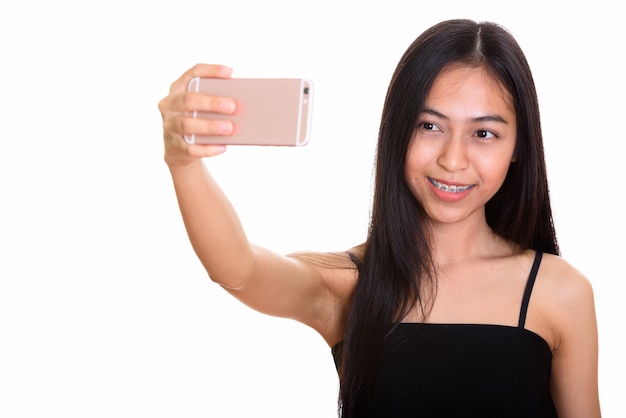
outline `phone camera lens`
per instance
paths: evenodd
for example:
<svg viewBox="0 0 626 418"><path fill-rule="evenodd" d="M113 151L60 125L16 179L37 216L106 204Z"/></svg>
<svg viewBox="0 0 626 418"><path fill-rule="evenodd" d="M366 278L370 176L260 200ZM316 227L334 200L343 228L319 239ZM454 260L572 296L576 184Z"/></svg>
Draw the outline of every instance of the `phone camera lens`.
<svg viewBox="0 0 626 418"><path fill-rule="evenodd" d="M306 95L310 94L309 93L309 87L305 87L303 90L303 93Z"/></svg>

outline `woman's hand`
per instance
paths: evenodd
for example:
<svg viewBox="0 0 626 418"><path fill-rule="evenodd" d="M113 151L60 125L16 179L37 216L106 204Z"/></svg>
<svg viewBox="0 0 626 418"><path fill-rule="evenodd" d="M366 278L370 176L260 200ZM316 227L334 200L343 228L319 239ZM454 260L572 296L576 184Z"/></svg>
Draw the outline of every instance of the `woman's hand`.
<svg viewBox="0 0 626 418"><path fill-rule="evenodd" d="M196 134L201 135L228 135L232 133L234 127L230 121L217 119L197 119L190 116L190 112L196 111L209 112L219 114L230 114L234 112L236 105L233 99L225 97L219 97L187 91L188 82L194 77L217 78L231 78L232 69L221 65L197 64L182 75L179 79L172 83L169 94L159 102L159 108L163 121L164 143L164 159L169 166L186 166L201 158L214 156L223 153L227 147L223 145L208 145L188 144L184 139L184 135Z"/></svg>

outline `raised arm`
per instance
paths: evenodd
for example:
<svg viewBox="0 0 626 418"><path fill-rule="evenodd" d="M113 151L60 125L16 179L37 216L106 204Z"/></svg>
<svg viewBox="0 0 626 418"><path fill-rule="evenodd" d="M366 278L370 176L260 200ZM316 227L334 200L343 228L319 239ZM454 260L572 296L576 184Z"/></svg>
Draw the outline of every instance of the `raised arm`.
<svg viewBox="0 0 626 418"><path fill-rule="evenodd" d="M202 158L215 156L224 152L227 147L216 145L191 145L184 141L184 134L227 135L234 131L230 121L194 119L187 115L194 110L218 114L234 113L236 104L232 99L187 92L186 87L189 80L194 76L228 78L231 74L230 68L216 65L196 65L172 84L169 95L159 102L159 109L163 117L164 140L164 158L172 177L180 209L191 244L210 277L243 302L257 310L272 315L296 319L316 329L330 344L340 338L343 313L356 274L346 254L320 254L304 256L283 256L251 244L248 240L235 210L208 170Z"/></svg>
<svg viewBox="0 0 626 418"><path fill-rule="evenodd" d="M229 78L232 71L227 67L211 65L196 65L172 84L170 94L158 104L163 118L164 138L164 158L171 173L181 213L191 242L195 251L212 279L229 288L239 288L249 279L255 268L252 248L248 242L237 216L231 205L206 168L201 158L214 156L222 153L226 150L226 146L210 145L190 145L184 141L183 134L197 134L228 135L233 129L231 122L224 120L205 120L190 118L188 112L195 110L222 114L235 112L236 103L231 99L187 92L185 87L193 76Z"/></svg>

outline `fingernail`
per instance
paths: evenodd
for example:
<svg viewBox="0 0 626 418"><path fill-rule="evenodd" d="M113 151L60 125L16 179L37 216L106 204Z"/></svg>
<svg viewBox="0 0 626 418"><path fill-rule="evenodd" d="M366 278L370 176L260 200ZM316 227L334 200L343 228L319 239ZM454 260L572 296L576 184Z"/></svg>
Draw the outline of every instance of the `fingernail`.
<svg viewBox="0 0 626 418"><path fill-rule="evenodd" d="M220 103L220 110L224 113L233 113L235 109L235 103L231 102L233 101L225 100Z"/></svg>
<svg viewBox="0 0 626 418"><path fill-rule="evenodd" d="M232 132L233 127L231 122L224 121L226 122L222 122L218 123L217 128L220 133L224 134L228 134Z"/></svg>

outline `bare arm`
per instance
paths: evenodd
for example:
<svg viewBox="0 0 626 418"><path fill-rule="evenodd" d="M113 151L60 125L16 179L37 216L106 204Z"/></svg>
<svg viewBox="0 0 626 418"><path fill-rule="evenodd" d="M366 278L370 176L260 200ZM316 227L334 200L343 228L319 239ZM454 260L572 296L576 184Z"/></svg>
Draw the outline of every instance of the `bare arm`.
<svg viewBox="0 0 626 418"><path fill-rule="evenodd" d="M557 322L557 345L553 351L552 392L559 417L570 418L596 418L601 416L598 389L598 336L593 291L589 282L582 274L563 262L553 273L563 278L562 285L554 287L553 312Z"/></svg>
<svg viewBox="0 0 626 418"><path fill-rule="evenodd" d="M256 266L256 261L252 246L248 241L237 215L227 198L211 176L202 161L196 160L187 167L169 166L172 177L181 214L191 243L198 257L212 279L225 287L233 289L241 288L253 276Z"/></svg>
<svg viewBox="0 0 626 418"><path fill-rule="evenodd" d="M236 297L255 309L268 314L296 319L318 330L327 341L331 342L339 337L345 301L355 274L347 256L317 255L318 264L301 257L280 255L251 244L248 240L235 210L212 176L201 158L214 156L225 152L225 146L188 144L182 139L185 134L228 134L233 131L229 121L196 120L187 116L188 112L195 110L220 114L234 112L235 104L231 99L186 92L187 81L193 77L230 77L230 69L222 66L199 65L192 68L173 84L169 95L158 104L163 118L165 159L171 174L181 213L191 244L210 277Z"/></svg>

